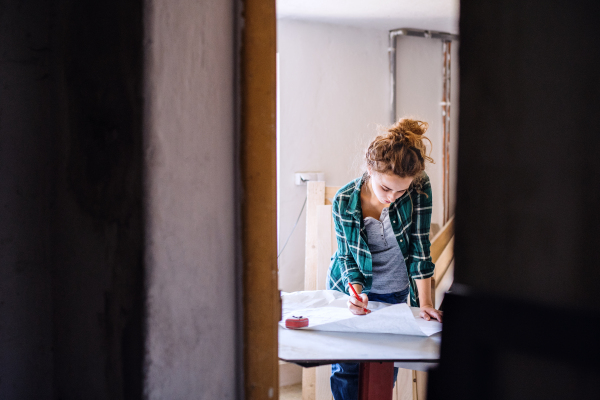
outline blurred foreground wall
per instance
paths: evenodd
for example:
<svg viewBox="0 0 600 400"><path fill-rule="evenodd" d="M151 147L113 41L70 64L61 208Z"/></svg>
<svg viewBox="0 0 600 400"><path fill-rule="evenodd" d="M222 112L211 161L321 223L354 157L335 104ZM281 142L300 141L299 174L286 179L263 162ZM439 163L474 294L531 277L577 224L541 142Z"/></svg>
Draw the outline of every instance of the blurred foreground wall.
<svg viewBox="0 0 600 400"><path fill-rule="evenodd" d="M595 249L600 238L600 128L596 120L600 103L600 80L596 77L600 66L600 32L597 27L600 6L594 1L567 1L482 2L463 0L461 7L461 96L458 212L457 229L462 244L458 246L456 280L486 292L505 295L517 299L600 310L596 296L600 273Z"/></svg>
<svg viewBox="0 0 600 400"><path fill-rule="evenodd" d="M600 11L599 3L591 1L482 1L463 0L461 4L460 93L460 131L456 223L456 296L448 298L442 348L442 366L430 379L431 399L520 399L597 398L600 394L600 372L596 361L600 354L596 339L600 318L600 303L597 298L600 269L596 250L600 241L600 128L596 120L600 104L600 33L597 22Z"/></svg>
<svg viewBox="0 0 600 400"><path fill-rule="evenodd" d="M0 7L0 278L0 399L122 399L149 398L234 398L236 393L235 290L235 182L234 3L230 1L171 2L150 0L86 2L68 0L5 2Z"/></svg>

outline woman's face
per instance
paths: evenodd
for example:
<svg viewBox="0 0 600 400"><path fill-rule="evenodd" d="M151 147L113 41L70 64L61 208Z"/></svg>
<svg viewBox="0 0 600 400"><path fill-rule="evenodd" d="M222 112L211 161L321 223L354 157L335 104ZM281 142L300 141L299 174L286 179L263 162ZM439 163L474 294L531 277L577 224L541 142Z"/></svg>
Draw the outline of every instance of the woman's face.
<svg viewBox="0 0 600 400"><path fill-rule="evenodd" d="M384 204L389 205L405 193L414 179L414 177L405 177L403 178L393 174L385 174L373 173L369 171L371 177L370 179L372 191L380 202Z"/></svg>

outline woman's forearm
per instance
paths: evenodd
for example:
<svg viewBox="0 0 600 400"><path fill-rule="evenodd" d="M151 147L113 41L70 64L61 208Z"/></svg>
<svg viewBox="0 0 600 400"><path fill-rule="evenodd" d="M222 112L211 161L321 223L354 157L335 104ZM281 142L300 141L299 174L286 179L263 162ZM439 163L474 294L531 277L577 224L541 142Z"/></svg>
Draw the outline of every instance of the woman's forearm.
<svg viewBox="0 0 600 400"><path fill-rule="evenodd" d="M362 289L363 289L362 285L358 284L354 283L356 284L352 284L352 285L357 293L360 294L362 293Z"/></svg>
<svg viewBox="0 0 600 400"><path fill-rule="evenodd" d="M432 307L434 306L432 301L431 290L431 278L424 279L415 279L418 291L419 297L420 306L422 307L427 306Z"/></svg>

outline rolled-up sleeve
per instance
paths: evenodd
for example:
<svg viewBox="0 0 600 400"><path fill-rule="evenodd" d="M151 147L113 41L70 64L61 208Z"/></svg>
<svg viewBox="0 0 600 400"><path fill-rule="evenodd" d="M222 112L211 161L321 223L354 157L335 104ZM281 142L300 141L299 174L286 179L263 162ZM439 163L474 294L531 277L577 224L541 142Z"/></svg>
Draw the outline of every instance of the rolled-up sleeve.
<svg viewBox="0 0 600 400"><path fill-rule="evenodd" d="M428 179L421 190L425 193L416 193L413 199L412 226L409 251L409 270L410 276L414 279L425 279L433 276L435 266L431 259L430 250L430 238L429 240L432 209L432 195L431 186Z"/></svg>

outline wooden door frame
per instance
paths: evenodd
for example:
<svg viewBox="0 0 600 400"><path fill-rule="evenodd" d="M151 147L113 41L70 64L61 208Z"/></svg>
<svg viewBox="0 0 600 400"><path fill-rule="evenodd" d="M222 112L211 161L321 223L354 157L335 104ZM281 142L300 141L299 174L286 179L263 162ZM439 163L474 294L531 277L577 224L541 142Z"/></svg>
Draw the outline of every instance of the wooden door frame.
<svg viewBox="0 0 600 400"><path fill-rule="evenodd" d="M276 138L276 23L275 0L243 0L241 18L240 77L241 142L240 155L240 168L242 188L242 204L241 211L242 239L243 367L245 399L278 399L278 324L280 313L277 267Z"/></svg>

